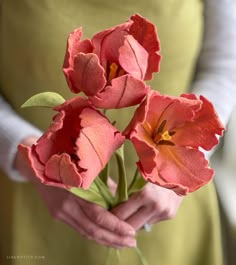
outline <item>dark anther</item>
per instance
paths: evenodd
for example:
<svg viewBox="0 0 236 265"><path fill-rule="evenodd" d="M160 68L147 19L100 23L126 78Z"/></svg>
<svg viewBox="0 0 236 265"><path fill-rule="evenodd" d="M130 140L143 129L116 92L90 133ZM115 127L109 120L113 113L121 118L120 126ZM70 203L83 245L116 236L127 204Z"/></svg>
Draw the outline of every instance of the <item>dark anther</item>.
<svg viewBox="0 0 236 265"><path fill-rule="evenodd" d="M163 120L156 133L156 134L164 132L163 131L167 121L165 120Z"/></svg>
<svg viewBox="0 0 236 265"><path fill-rule="evenodd" d="M160 140L158 143L158 145L166 145L173 146L176 145L172 142L167 140Z"/></svg>

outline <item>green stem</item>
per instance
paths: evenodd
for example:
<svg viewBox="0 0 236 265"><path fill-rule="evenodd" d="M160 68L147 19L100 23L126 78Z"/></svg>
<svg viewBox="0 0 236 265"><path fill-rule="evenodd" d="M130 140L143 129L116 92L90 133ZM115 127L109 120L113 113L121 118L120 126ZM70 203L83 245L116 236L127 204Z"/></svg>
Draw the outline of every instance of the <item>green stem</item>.
<svg viewBox="0 0 236 265"><path fill-rule="evenodd" d="M108 187L100 178L101 177L96 177L98 178L95 178L94 182L102 196L107 204L109 209L114 205L115 201L115 200Z"/></svg>
<svg viewBox="0 0 236 265"><path fill-rule="evenodd" d="M128 190L128 194L129 196L133 193L140 191L145 186L147 182L139 173L139 171L137 167L134 174L134 176Z"/></svg>
<svg viewBox="0 0 236 265"><path fill-rule="evenodd" d="M116 159L117 161L119 178L118 179L118 183L116 197L116 202L117 204L122 202L128 200L128 189L126 173L124 159L124 148L123 146L115 152Z"/></svg>
<svg viewBox="0 0 236 265"><path fill-rule="evenodd" d="M105 167L100 173L99 176L100 178L104 183L106 186L108 182L108 179L110 171L110 163L108 162Z"/></svg>
<svg viewBox="0 0 236 265"><path fill-rule="evenodd" d="M137 166L133 177L131 182L129 186L129 190L132 189L132 188L135 184L139 175L139 172Z"/></svg>
<svg viewBox="0 0 236 265"><path fill-rule="evenodd" d="M144 257L141 251L137 246L135 249L140 261L141 265L149 265L149 264L145 258Z"/></svg>

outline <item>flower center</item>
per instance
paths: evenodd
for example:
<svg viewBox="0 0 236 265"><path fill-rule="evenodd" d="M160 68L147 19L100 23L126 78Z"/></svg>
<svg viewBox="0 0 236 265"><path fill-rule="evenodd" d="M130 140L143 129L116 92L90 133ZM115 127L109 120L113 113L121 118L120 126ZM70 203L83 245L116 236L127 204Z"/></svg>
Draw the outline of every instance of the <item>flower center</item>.
<svg viewBox="0 0 236 265"><path fill-rule="evenodd" d="M111 63L109 67L108 74L108 81L110 81L115 78L121 76L125 74L125 72L120 66L115 63Z"/></svg>
<svg viewBox="0 0 236 265"><path fill-rule="evenodd" d="M167 122L168 121L164 120L157 129L155 133L153 138L154 142L158 145L169 145L174 146L175 144L171 141L172 137L176 132L174 131L165 130L164 132L164 128Z"/></svg>
<svg viewBox="0 0 236 265"><path fill-rule="evenodd" d="M166 141L171 140L172 136L171 138L171 135L170 135L168 130L166 130L163 134L162 132L161 139L162 140L168 140Z"/></svg>

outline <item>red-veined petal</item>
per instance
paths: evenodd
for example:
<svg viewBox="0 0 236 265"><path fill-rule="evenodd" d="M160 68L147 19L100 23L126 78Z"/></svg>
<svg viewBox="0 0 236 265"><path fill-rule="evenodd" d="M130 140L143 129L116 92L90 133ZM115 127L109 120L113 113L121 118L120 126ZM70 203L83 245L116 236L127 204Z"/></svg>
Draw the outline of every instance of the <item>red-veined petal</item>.
<svg viewBox="0 0 236 265"><path fill-rule="evenodd" d="M92 103L98 108L111 109L115 109L122 108L135 105L141 102L148 92L150 87L147 87L143 81L136 79L129 75L125 75L120 77L113 79L110 86L106 86L104 90L99 93L95 96L89 98Z"/></svg>
<svg viewBox="0 0 236 265"><path fill-rule="evenodd" d="M193 192L202 186L206 184L213 178L214 172L209 166L209 162L205 158L203 153L195 149L175 146L168 146L164 145L158 147L159 152L156 158L156 167L152 169L155 171L150 173L144 171L144 178L152 182L164 187L169 187L164 184L167 184L174 187L178 187L178 193L185 195L189 192ZM185 187L181 193L180 191L181 187ZM158 174L153 174L157 170ZM139 162L143 165L142 161Z"/></svg>
<svg viewBox="0 0 236 265"><path fill-rule="evenodd" d="M148 54L146 50L130 35L126 35L124 40L124 44L120 47L119 52L119 62L121 66L124 70L135 78L142 80L144 79L146 73L148 61Z"/></svg>
<svg viewBox="0 0 236 265"><path fill-rule="evenodd" d="M145 80L149 80L152 79L152 73L154 72L158 72L160 68L160 65L161 57L159 53L160 49L160 43L156 29L155 25L144 18L138 14L135 15L130 18L134 22L131 27L129 32L147 51L149 55L148 62L148 67L146 73Z"/></svg>
<svg viewBox="0 0 236 265"><path fill-rule="evenodd" d="M45 175L44 184L56 186L66 188L76 187L80 187L82 183L82 179L75 164L72 162L70 156L66 153L64 153L60 155L54 155L50 157L45 166Z"/></svg>
<svg viewBox="0 0 236 265"><path fill-rule="evenodd" d="M82 128L78 139L76 143L77 147L77 154L80 159L78 163L80 168L84 170L81 174L83 180L82 187L86 189L88 188L95 178L105 166L110 159L115 150L119 148L123 143L125 141L125 137L102 115L98 112L94 110L87 108L80 114Z"/></svg>
<svg viewBox="0 0 236 265"><path fill-rule="evenodd" d="M96 54L90 53L86 54L82 53L79 53L75 58L74 65L74 69L69 69L68 71L68 75L70 79L72 91L76 93L83 91L86 95L90 96L94 95L100 91L104 87L106 83L105 74L103 67L101 66L98 58Z"/></svg>
<svg viewBox="0 0 236 265"><path fill-rule="evenodd" d="M200 99L202 102L202 107L196 114L194 121L190 122L186 122L185 126L176 129L176 133L173 137L173 141L177 144L183 146L191 146L196 148L200 146L206 150L211 150L214 145L218 144L218 139L216 135L222 136L224 129L225 129L218 116L211 102L210 102L205 98L201 95Z"/></svg>

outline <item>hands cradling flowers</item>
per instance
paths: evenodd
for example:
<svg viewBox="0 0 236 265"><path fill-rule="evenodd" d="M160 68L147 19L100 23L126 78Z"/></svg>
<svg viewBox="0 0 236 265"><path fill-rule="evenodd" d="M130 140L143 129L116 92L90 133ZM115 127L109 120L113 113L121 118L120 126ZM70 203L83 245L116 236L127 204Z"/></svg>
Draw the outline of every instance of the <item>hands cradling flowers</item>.
<svg viewBox="0 0 236 265"><path fill-rule="evenodd" d="M171 190L149 183L139 192L130 197L128 201L122 203L116 207L109 211L94 203L85 200L69 192L68 190L42 184L39 179L35 177L21 153L17 152L15 166L26 178L33 182L37 190L40 194L51 215L55 218L65 223L80 233L84 237L95 241L100 244L107 246L116 248L131 247L136 247L136 232L146 223L153 224L160 221L170 219L174 217L178 209L183 197L179 196ZM36 142L36 138L30 137L21 143L29 147ZM111 190L115 186L113 182L110 182Z"/></svg>
<svg viewBox="0 0 236 265"><path fill-rule="evenodd" d="M214 173L200 149L209 150L218 143L217 135L222 136L224 128L212 104L202 96L198 98L193 94L176 97L167 96L151 90L144 81L151 80L153 72L159 72L160 58L160 45L155 26L140 15L135 15L125 23L98 33L93 38L81 41L82 33L81 27L69 35L63 70L70 90L75 93L83 92L86 97L78 96L52 107L57 112L49 128L37 142L27 141L19 145L16 163L17 169L30 178L32 172L37 176L32 179L53 216L70 225L87 238L107 246L118 247L132 247L136 245L135 234L146 223L151 224L174 217L182 200L182 196L194 191L206 184L212 179ZM125 175L120 174L117 189L119 196L112 197L107 179L100 180L99 175L106 166L113 154L124 144L125 140L130 140L136 149L139 159L137 167L145 183L137 188L136 180L131 184L136 187L136 192L129 192ZM98 108L109 109L118 109L140 104L124 132L119 131ZM94 203L103 200L110 206L110 211ZM22 167L22 161L27 161L28 167Z"/></svg>

